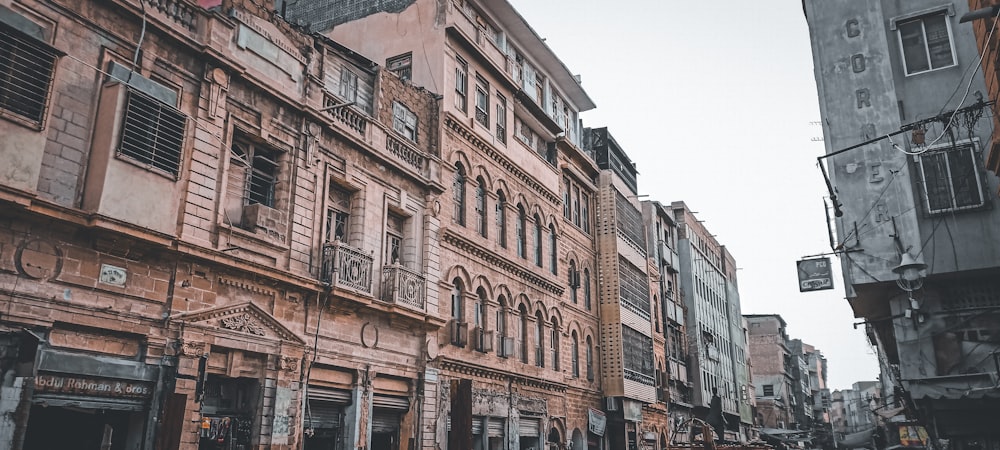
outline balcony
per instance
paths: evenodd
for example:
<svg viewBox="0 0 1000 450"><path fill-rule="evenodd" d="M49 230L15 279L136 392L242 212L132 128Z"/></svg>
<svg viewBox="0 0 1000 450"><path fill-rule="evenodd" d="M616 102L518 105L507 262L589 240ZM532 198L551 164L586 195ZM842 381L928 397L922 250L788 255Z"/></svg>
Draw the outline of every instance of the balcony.
<svg viewBox="0 0 1000 450"><path fill-rule="evenodd" d="M399 304L422 312L425 308L425 280L419 273L398 264L384 266L382 270L381 300L388 303Z"/></svg>
<svg viewBox="0 0 1000 450"><path fill-rule="evenodd" d="M361 250L350 246L339 241L329 243L324 243L323 248L323 255L321 277L323 281L335 287L352 290L362 294L372 295L372 280L373 258L370 254L366 254Z"/></svg>

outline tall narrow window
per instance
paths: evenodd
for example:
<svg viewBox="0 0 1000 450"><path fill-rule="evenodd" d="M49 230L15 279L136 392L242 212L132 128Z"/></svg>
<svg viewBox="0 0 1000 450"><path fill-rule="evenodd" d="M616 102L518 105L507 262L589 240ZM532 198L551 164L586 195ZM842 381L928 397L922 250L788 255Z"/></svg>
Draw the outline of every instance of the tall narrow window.
<svg viewBox="0 0 1000 450"><path fill-rule="evenodd" d="M386 229L386 257L385 262L388 264L401 264L403 238L404 218L389 211L387 218Z"/></svg>
<svg viewBox="0 0 1000 450"><path fill-rule="evenodd" d="M518 204L518 215L516 223L517 252L519 257L526 258L526 232L527 234L526 225L526 214L523 205Z"/></svg>
<svg viewBox="0 0 1000 450"><path fill-rule="evenodd" d="M586 363L587 381L594 381L594 369L593 365L594 359L594 350L592 341L590 336L587 336L586 341Z"/></svg>
<svg viewBox="0 0 1000 450"><path fill-rule="evenodd" d="M528 312L525 306L523 304L519 306L520 326L520 358L522 363L526 364L528 363L529 345L529 321Z"/></svg>
<svg viewBox="0 0 1000 450"><path fill-rule="evenodd" d="M331 183L328 189L328 204L326 220L326 229L325 238L327 242L340 241L346 242L350 215L351 200L352 194L345 189L335 184Z"/></svg>
<svg viewBox="0 0 1000 450"><path fill-rule="evenodd" d="M506 199L503 191L497 191L498 200L496 206L496 218L497 238L497 242L500 247L505 248L507 247L507 242L506 235L507 237L506 216Z"/></svg>
<svg viewBox="0 0 1000 450"><path fill-rule="evenodd" d="M454 209L455 207L453 218L454 222L463 226L466 224L465 217L465 193L466 175L464 166L460 163L456 163L455 177L453 183L453 195Z"/></svg>
<svg viewBox="0 0 1000 450"><path fill-rule="evenodd" d="M463 112L467 111L468 69L468 63L462 58L456 55L455 84L456 97L455 100L455 107Z"/></svg>
<svg viewBox="0 0 1000 450"><path fill-rule="evenodd" d="M453 287L451 299L451 318L458 322L464 322L464 315L463 284L461 280L456 278L453 282L454 287Z"/></svg>
<svg viewBox="0 0 1000 450"><path fill-rule="evenodd" d="M551 324L550 337L549 342L552 361L552 366L553 370L558 371L560 370L560 354L559 350L560 346L560 341L559 337L560 333L559 324L556 318L553 318Z"/></svg>
<svg viewBox="0 0 1000 450"><path fill-rule="evenodd" d="M500 143L505 145L507 141L507 107L506 98L497 92L496 119L496 138Z"/></svg>
<svg viewBox="0 0 1000 450"><path fill-rule="evenodd" d="M275 185L277 169L277 153L246 142L237 142L232 145L233 169L238 170L242 167L245 171L247 181L244 190L244 196L245 204L260 204L270 207L274 206Z"/></svg>
<svg viewBox="0 0 1000 450"><path fill-rule="evenodd" d="M542 267L543 263L543 259L542 230L541 219L536 213L534 216L534 233L535 255L535 263L538 267Z"/></svg>
<svg viewBox="0 0 1000 450"><path fill-rule="evenodd" d="M581 193L581 198L580 202L581 210L581 227L583 231L589 233L590 231L589 199L589 196L585 193Z"/></svg>
<svg viewBox="0 0 1000 450"><path fill-rule="evenodd" d="M395 101L392 103L393 111L393 128L397 132L413 142L417 142L417 118L414 113L401 103Z"/></svg>
<svg viewBox="0 0 1000 450"><path fill-rule="evenodd" d="M504 346L504 340L508 335L506 323L508 312L508 307L506 299L503 295L498 298L499 307L498 307L496 312L495 327L497 338L497 343L496 347L498 356L508 357L510 356Z"/></svg>
<svg viewBox="0 0 1000 450"><path fill-rule="evenodd" d="M585 268L583 274L583 280L582 280L584 295L584 301L585 307L588 311L592 308L591 291L591 282L589 269Z"/></svg>
<svg viewBox="0 0 1000 450"><path fill-rule="evenodd" d="M475 207L477 232L483 237L487 237L488 233L486 208L487 198L485 181L481 177L477 178L476 199L476 203Z"/></svg>
<svg viewBox="0 0 1000 450"><path fill-rule="evenodd" d="M558 258L557 245L557 237L555 228L553 223L549 225L550 249L550 270L552 274L557 274L557 262Z"/></svg>
<svg viewBox="0 0 1000 450"><path fill-rule="evenodd" d="M577 271L576 264L574 260L569 261L568 278L568 284L571 302L575 304L578 303L578 297L579 275Z"/></svg>
<svg viewBox="0 0 1000 450"><path fill-rule="evenodd" d="M535 320L535 362L537 367L545 367L544 338L545 321L540 311L536 313Z"/></svg>
<svg viewBox="0 0 1000 450"><path fill-rule="evenodd" d="M572 341L571 344L571 366L572 374L573 378L577 378L580 376L579 357L579 344L578 335L574 329L571 336Z"/></svg>
<svg viewBox="0 0 1000 450"><path fill-rule="evenodd" d="M339 88L339 94L345 101L352 102L357 100L358 88L358 75L345 66L341 66Z"/></svg>
<svg viewBox="0 0 1000 450"><path fill-rule="evenodd" d="M490 121L489 116L490 112L489 97L489 86L485 79L477 75L476 78L476 103L475 120L486 128L490 128Z"/></svg>
<svg viewBox="0 0 1000 450"><path fill-rule="evenodd" d="M563 212L565 220L572 220L572 204L570 190L571 192L571 185L570 181L566 178L564 178L563 183Z"/></svg>
<svg viewBox="0 0 1000 450"><path fill-rule="evenodd" d="M581 212L580 197L580 190L578 186L574 185L572 189L572 204L573 223L578 226L582 225L581 224L580 217Z"/></svg>
<svg viewBox="0 0 1000 450"><path fill-rule="evenodd" d="M474 340L473 345L475 349L481 352L485 352L485 340L484 342L486 325L486 307L487 299L485 291L481 288L477 290L477 297L474 306L474 315L473 326L474 334L473 338Z"/></svg>

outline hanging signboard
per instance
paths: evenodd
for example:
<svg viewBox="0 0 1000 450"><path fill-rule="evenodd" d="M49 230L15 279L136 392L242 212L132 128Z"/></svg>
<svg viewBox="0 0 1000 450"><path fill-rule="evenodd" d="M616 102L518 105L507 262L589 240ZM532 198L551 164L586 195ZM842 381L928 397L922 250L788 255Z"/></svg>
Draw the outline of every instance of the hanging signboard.
<svg viewBox="0 0 1000 450"><path fill-rule="evenodd" d="M816 258L804 259L797 262L797 269L800 292L809 292L813 291L833 289L833 278L832 267L828 257Z"/></svg>
<svg viewBox="0 0 1000 450"><path fill-rule="evenodd" d="M590 433L599 436L603 436L606 428L606 417L603 412L592 408L590 408L588 412L589 419L588 428Z"/></svg>

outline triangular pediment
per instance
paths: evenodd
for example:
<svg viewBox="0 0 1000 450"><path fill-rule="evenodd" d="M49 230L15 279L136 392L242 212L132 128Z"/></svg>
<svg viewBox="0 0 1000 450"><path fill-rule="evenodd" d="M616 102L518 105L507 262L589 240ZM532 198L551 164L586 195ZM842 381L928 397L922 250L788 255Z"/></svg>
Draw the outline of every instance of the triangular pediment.
<svg viewBox="0 0 1000 450"><path fill-rule="evenodd" d="M273 316L252 302L244 302L238 304L218 306L201 310L182 313L172 316L170 320L192 325L197 325L245 334L249 336L274 338L295 343L301 345L305 345L305 341L299 336L281 323Z"/></svg>

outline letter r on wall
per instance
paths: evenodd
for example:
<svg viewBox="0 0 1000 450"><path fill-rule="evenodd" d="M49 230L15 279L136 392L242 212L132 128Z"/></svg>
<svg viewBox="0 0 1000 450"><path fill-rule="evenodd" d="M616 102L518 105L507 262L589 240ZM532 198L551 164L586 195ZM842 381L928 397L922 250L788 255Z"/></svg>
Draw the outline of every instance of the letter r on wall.
<svg viewBox="0 0 1000 450"><path fill-rule="evenodd" d="M867 88L863 88L856 91L857 104L857 108L860 109L865 106L871 107L870 96L870 90Z"/></svg>

